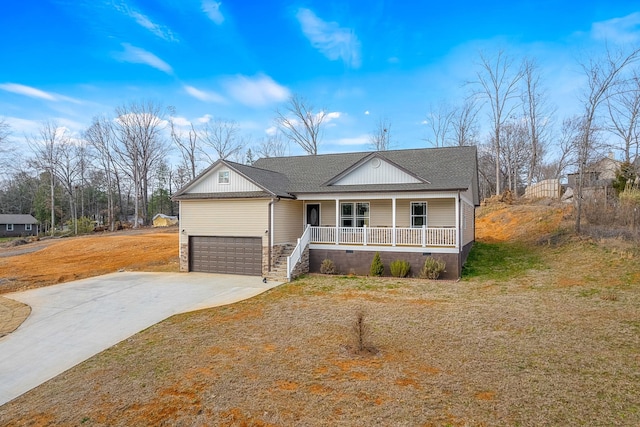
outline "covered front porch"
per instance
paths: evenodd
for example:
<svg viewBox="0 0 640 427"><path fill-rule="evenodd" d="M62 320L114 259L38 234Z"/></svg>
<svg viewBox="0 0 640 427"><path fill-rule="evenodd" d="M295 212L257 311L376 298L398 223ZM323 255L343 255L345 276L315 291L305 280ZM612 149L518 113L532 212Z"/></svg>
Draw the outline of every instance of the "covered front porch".
<svg viewBox="0 0 640 427"><path fill-rule="evenodd" d="M419 250L425 248L460 248L460 206L457 193L424 194L415 193L406 195L390 194L360 194L347 197L334 196L326 199L310 199L304 200L305 223L308 227L309 241L312 246L323 245L352 246L394 247Z"/></svg>
<svg viewBox="0 0 640 427"><path fill-rule="evenodd" d="M367 274L373 255L378 251L387 264L395 259L403 259L410 262L413 268L419 268L427 256L434 256L446 262L448 279L459 277L463 253L473 232L473 205L457 192L421 193L325 195L306 198L302 195L304 230L292 254L288 257L287 270L291 278L293 269L304 255L312 272L317 270L324 259L332 259L338 270L346 273Z"/></svg>

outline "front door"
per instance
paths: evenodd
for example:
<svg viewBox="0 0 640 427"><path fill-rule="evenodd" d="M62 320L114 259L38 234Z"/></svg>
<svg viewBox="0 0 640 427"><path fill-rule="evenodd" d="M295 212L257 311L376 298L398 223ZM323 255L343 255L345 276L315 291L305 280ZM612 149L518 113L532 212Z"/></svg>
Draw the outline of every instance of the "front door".
<svg viewBox="0 0 640 427"><path fill-rule="evenodd" d="M306 221L307 225L316 227L320 225L320 204L307 204L306 211Z"/></svg>

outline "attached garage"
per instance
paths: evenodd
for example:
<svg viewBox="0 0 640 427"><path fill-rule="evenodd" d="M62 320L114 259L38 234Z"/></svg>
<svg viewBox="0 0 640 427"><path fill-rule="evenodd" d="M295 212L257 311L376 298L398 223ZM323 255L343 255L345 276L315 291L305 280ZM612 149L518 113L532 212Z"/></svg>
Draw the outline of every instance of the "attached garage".
<svg viewBox="0 0 640 427"><path fill-rule="evenodd" d="M189 271L260 276L262 272L262 238L256 237L199 236L189 236Z"/></svg>

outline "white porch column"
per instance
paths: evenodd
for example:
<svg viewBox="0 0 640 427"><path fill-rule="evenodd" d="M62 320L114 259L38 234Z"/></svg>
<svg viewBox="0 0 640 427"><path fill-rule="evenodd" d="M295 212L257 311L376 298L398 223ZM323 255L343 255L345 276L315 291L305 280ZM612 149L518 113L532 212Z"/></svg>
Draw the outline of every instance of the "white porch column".
<svg viewBox="0 0 640 427"><path fill-rule="evenodd" d="M396 198L394 195L392 198L392 246L396 246Z"/></svg>
<svg viewBox="0 0 640 427"><path fill-rule="evenodd" d="M460 196L458 191L458 197L457 195L455 204L456 224L456 247L460 252L461 237L460 239L461 234L461 230L460 225L461 227L460 216Z"/></svg>
<svg viewBox="0 0 640 427"><path fill-rule="evenodd" d="M335 244L338 245L339 243L339 234L340 214L340 205L339 200L337 197L335 201L336 205L336 217L335 222L336 226L335 231Z"/></svg>

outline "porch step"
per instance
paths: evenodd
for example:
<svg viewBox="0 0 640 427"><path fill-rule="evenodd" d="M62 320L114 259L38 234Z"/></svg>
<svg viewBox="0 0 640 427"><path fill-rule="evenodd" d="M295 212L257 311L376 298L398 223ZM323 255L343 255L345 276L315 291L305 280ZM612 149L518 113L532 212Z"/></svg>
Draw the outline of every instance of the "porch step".
<svg viewBox="0 0 640 427"><path fill-rule="evenodd" d="M286 244L288 245L283 245L284 247L272 266L271 270L266 276L267 280L274 281L287 281L287 258L291 255L295 248L295 246L291 244Z"/></svg>

